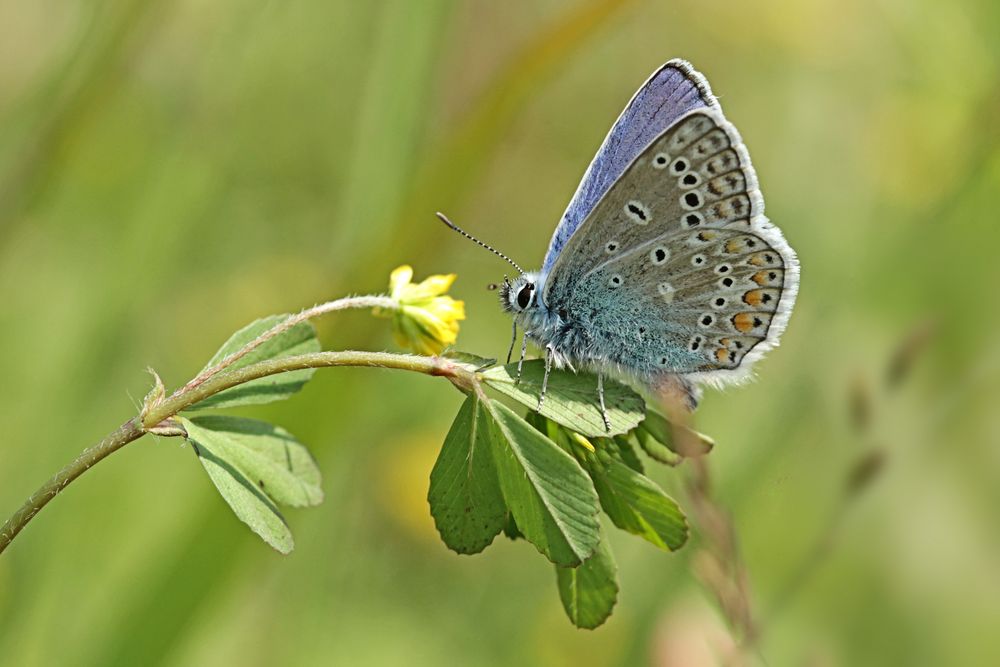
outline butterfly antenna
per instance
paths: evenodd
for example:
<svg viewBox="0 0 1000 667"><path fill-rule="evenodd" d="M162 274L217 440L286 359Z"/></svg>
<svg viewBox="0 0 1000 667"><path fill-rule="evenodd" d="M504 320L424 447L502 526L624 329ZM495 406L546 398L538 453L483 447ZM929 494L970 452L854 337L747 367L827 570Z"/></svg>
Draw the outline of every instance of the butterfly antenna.
<svg viewBox="0 0 1000 667"><path fill-rule="evenodd" d="M493 247L481 241L465 231L453 223L441 212L437 212L436 215L442 222L450 228L455 231L484 248L495 254L509 263L520 273L524 273L520 266L506 255Z"/></svg>

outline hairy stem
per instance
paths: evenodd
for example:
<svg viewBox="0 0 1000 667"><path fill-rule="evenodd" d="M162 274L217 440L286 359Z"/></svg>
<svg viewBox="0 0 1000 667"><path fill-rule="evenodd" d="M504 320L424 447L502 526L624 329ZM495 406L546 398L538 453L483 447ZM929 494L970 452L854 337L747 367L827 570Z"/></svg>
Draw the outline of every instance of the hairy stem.
<svg viewBox="0 0 1000 667"><path fill-rule="evenodd" d="M190 383L170 396L149 407L142 416L131 419L93 446L89 448L35 492L0 528L0 554L4 551L17 535L34 517L38 512L70 483L99 461L158 426L181 411L219 392L259 378L299 369L344 366L388 368L446 377L461 388L475 385L475 372L467 367L445 358L386 353L353 351L311 353L268 360L234 370L221 369L195 386Z"/></svg>
<svg viewBox="0 0 1000 667"><path fill-rule="evenodd" d="M196 387L176 393L149 409L143 421L143 428L150 428L198 402L227 389L263 377L300 369L349 366L385 368L412 371L434 376L445 376L456 382L466 381L471 382L475 373L447 358L376 352L350 351L329 351L290 356L267 360L234 370L223 372L208 379Z"/></svg>
<svg viewBox="0 0 1000 667"><path fill-rule="evenodd" d="M126 422L99 442L82 452L75 460L65 467L43 485L33 494L24 503L4 524L0 531L0 554L4 551L17 535L45 505L58 495L65 487L95 464L120 448L144 435L144 431L137 416Z"/></svg>
<svg viewBox="0 0 1000 667"><path fill-rule="evenodd" d="M255 349L265 342L289 330L298 324L327 313L354 308L377 308L392 309L396 307L396 302L385 296L360 296L356 297L348 297L320 304L304 310L290 317L269 330L263 333L242 348L224 358L215 365L204 370L173 394L176 396L191 390L200 385Z"/></svg>

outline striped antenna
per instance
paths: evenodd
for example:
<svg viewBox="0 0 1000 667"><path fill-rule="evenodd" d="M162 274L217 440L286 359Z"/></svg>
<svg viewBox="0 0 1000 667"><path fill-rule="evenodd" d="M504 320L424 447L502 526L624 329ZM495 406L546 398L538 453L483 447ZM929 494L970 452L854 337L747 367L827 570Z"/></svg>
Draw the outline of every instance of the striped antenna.
<svg viewBox="0 0 1000 667"><path fill-rule="evenodd" d="M491 246L481 241L457 226L453 223L441 212L437 212L436 215L445 225L472 241L495 254L509 263L520 273L524 273L520 266L507 256Z"/></svg>

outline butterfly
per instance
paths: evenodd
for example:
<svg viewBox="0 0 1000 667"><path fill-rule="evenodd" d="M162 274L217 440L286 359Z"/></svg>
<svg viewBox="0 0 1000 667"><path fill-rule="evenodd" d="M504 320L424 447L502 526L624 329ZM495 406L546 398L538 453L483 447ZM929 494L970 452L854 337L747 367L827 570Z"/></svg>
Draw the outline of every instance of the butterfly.
<svg viewBox="0 0 1000 667"><path fill-rule="evenodd" d="M799 284L799 261L779 229L764 216L764 204L754 169L738 132L725 116L705 77L684 60L674 59L661 66L637 91L605 138L554 232L540 271L525 272L506 256L445 221L449 225L509 261L521 274L513 281L506 279L500 290L501 305L524 331L518 375L530 340L545 350L545 374L538 404L541 408L551 367L590 368L598 373L598 396L606 427L608 423L603 394L604 374L613 373L634 379L657 392L680 391L693 409L702 384L719 386L746 378L753 363L778 343L791 313Z"/></svg>

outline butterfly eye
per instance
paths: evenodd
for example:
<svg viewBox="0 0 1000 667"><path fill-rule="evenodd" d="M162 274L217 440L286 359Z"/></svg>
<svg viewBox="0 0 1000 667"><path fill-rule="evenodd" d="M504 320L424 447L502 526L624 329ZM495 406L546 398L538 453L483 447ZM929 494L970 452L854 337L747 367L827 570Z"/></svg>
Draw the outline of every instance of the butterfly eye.
<svg viewBox="0 0 1000 667"><path fill-rule="evenodd" d="M522 309L527 308L531 301L533 285L527 284L518 292L517 299L517 305Z"/></svg>

